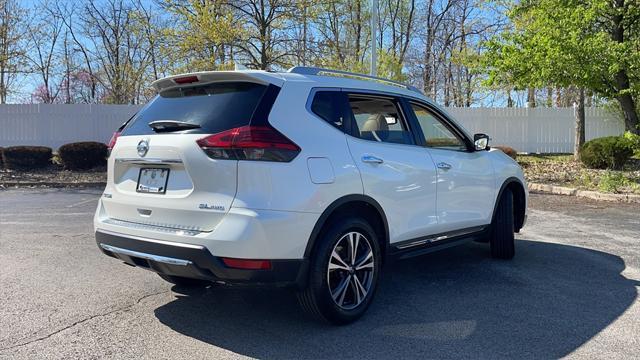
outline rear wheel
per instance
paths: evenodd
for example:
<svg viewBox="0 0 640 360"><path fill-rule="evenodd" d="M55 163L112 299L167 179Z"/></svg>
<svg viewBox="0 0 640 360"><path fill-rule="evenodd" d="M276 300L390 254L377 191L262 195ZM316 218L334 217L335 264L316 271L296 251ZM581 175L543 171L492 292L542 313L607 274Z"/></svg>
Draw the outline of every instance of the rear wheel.
<svg viewBox="0 0 640 360"><path fill-rule="evenodd" d="M513 258L515 251L514 226L513 194L510 189L506 189L499 200L499 203L491 226L490 243L492 257L500 259L509 259Z"/></svg>
<svg viewBox="0 0 640 360"><path fill-rule="evenodd" d="M347 218L331 224L325 232L313 254L311 261L307 288L298 293L298 299L303 309L314 317L336 324L346 324L354 321L361 317L371 303L377 284L381 265L380 247L375 233L371 226L362 218Z"/></svg>
<svg viewBox="0 0 640 360"><path fill-rule="evenodd" d="M157 273L163 280L181 287L189 288L198 287L204 287L212 283L202 280L175 276L163 274Z"/></svg>

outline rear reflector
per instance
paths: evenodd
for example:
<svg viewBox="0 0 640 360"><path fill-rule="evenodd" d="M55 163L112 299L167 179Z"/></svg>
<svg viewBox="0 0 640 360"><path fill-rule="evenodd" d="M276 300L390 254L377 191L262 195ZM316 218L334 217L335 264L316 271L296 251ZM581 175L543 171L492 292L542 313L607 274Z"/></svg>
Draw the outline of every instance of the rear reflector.
<svg viewBox="0 0 640 360"><path fill-rule="evenodd" d="M271 269L271 262L268 260L250 260L244 259L226 258L222 258L222 260L227 267L240 269L255 270L267 270Z"/></svg>
<svg viewBox="0 0 640 360"><path fill-rule="evenodd" d="M182 77L173 79L173 81L177 84L185 84L192 83L200 81L199 80L197 76L184 76L186 77Z"/></svg>
<svg viewBox="0 0 640 360"><path fill-rule="evenodd" d="M197 140L198 144L209 157L216 159L245 160L265 161L288 162L295 158L301 149L294 143L276 130L269 126L244 126L225 131Z"/></svg>

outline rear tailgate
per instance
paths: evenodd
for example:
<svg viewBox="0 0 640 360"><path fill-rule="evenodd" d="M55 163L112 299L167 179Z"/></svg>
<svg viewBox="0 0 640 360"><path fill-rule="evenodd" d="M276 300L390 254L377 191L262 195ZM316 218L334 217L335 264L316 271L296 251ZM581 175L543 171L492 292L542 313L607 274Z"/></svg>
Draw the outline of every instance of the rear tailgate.
<svg viewBox="0 0 640 360"><path fill-rule="evenodd" d="M126 136L119 138L109 162L109 185L111 198L103 198L103 205L108 217L115 220L179 229L210 231L217 225L229 208L236 193L237 175L237 160L213 160L206 156L195 141L203 136L182 134L173 136L160 135L148 136ZM139 192L138 187L141 169L169 169L165 193L151 193ZM144 140L149 142L149 151L142 159L137 153L137 144Z"/></svg>
<svg viewBox="0 0 640 360"><path fill-rule="evenodd" d="M196 82L165 89L133 118L124 128L113 149L109 160L108 183L102 202L107 219L134 224L142 224L173 229L212 231L229 210L236 193L238 161L229 159L211 159L195 141L210 135L250 123L255 111L265 99L266 84L243 81L226 81L201 84ZM147 124L151 122L171 120L197 124L201 128L173 131L155 131Z"/></svg>

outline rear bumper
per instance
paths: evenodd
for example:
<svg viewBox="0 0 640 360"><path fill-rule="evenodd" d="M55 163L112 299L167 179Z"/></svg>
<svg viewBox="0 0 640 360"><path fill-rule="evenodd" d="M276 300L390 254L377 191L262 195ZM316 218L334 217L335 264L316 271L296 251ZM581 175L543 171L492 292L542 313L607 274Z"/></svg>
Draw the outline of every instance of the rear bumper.
<svg viewBox="0 0 640 360"><path fill-rule="evenodd" d="M130 265L144 268L162 274L220 282L236 285L270 286L283 287L303 287L306 279L307 263L305 259L283 260L271 260L271 270L250 270L230 268L223 263L220 257L215 257L205 246L151 239L102 230L97 230L95 234L97 245L104 254L121 260Z"/></svg>

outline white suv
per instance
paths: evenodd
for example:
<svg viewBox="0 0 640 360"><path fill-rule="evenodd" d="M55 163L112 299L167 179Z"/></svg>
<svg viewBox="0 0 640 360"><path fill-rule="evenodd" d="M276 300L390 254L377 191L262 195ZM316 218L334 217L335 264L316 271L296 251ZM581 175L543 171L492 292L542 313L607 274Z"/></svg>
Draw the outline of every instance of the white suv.
<svg viewBox="0 0 640 360"><path fill-rule="evenodd" d="M97 244L104 253L132 265L156 271L163 279L181 286L208 283L290 286L296 289L302 307L319 318L342 325L360 317L372 301L383 265L388 260L423 254L472 240L489 242L493 257L507 259L514 256L514 234L525 225L528 194L522 170L517 163L500 151L489 149L487 135L477 134L472 138L443 110L412 87L386 80L326 69L295 67L284 73L257 71L224 71L195 73L159 79L153 85L159 94L116 132L111 142L107 184L94 217Z"/></svg>

